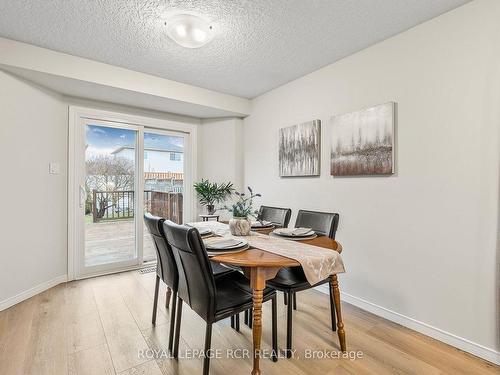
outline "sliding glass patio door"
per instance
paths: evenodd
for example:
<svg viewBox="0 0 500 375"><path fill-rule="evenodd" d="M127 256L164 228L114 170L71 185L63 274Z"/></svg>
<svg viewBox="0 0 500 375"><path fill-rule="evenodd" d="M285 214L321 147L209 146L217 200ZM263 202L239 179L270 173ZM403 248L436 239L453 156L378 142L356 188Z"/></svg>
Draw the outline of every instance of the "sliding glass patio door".
<svg viewBox="0 0 500 375"><path fill-rule="evenodd" d="M144 138L143 182L144 190L144 211L180 224L185 220L183 214L185 190L185 158L186 134L150 129L144 129ZM152 239L144 226L143 233L143 261L151 261L157 259Z"/></svg>
<svg viewBox="0 0 500 375"><path fill-rule="evenodd" d="M140 171L141 167L140 148L142 129L134 125L91 119L82 119L80 131L81 136L80 161L81 178L79 187L81 196L79 204L83 218L80 219L82 233L77 266L77 276L82 277L87 275L104 273L137 265L141 256L141 239L138 235L142 222L140 193L141 189Z"/></svg>
<svg viewBox="0 0 500 375"><path fill-rule="evenodd" d="M133 268L156 260L154 245L144 224L143 217L144 212L150 212L178 223L183 223L186 192L185 166L187 157L185 152L188 141L188 134L149 128L142 125L102 120L82 117L76 129L75 146L75 187L78 191L78 201L76 205L76 224L75 278L79 278Z"/></svg>

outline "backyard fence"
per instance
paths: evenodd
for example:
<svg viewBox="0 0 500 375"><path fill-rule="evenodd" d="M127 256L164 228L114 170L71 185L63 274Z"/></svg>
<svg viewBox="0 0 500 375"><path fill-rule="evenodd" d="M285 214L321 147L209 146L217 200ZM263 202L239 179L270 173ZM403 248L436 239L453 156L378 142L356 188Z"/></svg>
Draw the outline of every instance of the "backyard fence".
<svg viewBox="0 0 500 375"><path fill-rule="evenodd" d="M176 192L167 192L169 193L155 191L151 191L150 194L149 200L146 200L145 209L152 214L172 221L176 223L182 223L183 205L183 194Z"/></svg>
<svg viewBox="0 0 500 375"><path fill-rule="evenodd" d="M92 219L94 223L104 220L116 220L133 218L135 213L134 200L134 191L102 191L92 190ZM183 203L183 196L182 192L164 192L148 190L144 192L144 209L153 214L178 223L182 223Z"/></svg>

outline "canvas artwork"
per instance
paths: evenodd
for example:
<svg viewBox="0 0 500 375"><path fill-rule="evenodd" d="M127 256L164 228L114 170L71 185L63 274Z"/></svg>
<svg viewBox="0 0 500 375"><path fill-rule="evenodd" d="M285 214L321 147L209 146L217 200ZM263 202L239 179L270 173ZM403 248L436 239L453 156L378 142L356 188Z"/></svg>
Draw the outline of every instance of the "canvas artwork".
<svg viewBox="0 0 500 375"><path fill-rule="evenodd" d="M384 175L394 173L394 103L390 102L354 112L335 116L331 119L332 126L331 145L331 176L376 175Z"/></svg>
<svg viewBox="0 0 500 375"><path fill-rule="evenodd" d="M320 146L321 120L315 120L308 122L279 129L279 172L281 177L308 176L318 176L320 173Z"/></svg>

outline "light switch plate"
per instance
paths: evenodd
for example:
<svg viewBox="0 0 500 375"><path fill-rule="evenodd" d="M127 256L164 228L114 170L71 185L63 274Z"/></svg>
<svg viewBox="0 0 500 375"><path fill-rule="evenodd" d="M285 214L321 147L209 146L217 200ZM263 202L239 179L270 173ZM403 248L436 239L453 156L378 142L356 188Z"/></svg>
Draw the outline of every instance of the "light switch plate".
<svg viewBox="0 0 500 375"><path fill-rule="evenodd" d="M49 173L52 174L60 174L60 163L56 162L52 162L50 163L49 164Z"/></svg>

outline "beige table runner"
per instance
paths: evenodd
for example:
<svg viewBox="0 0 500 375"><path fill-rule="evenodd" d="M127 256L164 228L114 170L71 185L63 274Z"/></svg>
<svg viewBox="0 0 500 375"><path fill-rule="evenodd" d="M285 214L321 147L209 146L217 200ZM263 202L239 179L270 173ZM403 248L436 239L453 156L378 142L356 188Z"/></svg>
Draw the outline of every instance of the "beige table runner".
<svg viewBox="0 0 500 375"><path fill-rule="evenodd" d="M294 241L270 236L255 232L251 232L251 236L237 237L231 235L228 225L217 221L208 221L204 222L198 222L188 223L188 225L198 228L209 228L215 234L222 237L228 237L243 238L248 241L249 245L256 248L293 259L299 262L309 283L313 285L325 279L330 275L345 272L344 265L340 254L335 251L330 250L316 246L305 244L298 241Z"/></svg>

